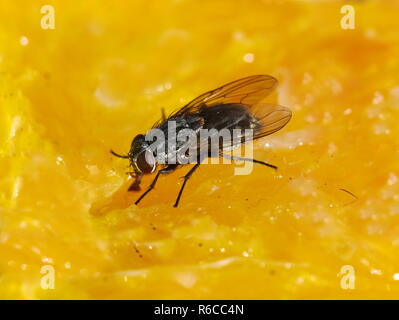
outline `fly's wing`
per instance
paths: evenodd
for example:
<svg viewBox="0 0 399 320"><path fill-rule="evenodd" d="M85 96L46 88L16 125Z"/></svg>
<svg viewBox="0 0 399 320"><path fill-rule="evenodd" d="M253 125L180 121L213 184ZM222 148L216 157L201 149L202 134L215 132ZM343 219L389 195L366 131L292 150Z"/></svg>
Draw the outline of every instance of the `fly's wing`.
<svg viewBox="0 0 399 320"><path fill-rule="evenodd" d="M276 132L283 128L288 123L292 116L291 110L283 106L272 104L258 104L253 111L257 119L252 130L241 130L234 132L231 139L227 139L219 146L221 151L227 151L238 147L242 144L267 136Z"/></svg>
<svg viewBox="0 0 399 320"><path fill-rule="evenodd" d="M274 104L265 104L261 103L254 106L251 111L255 116L258 120L254 128L254 132L253 137L254 140L271 134L281 129L288 123L292 116L292 113L290 109L286 107Z"/></svg>
<svg viewBox="0 0 399 320"><path fill-rule="evenodd" d="M170 116L181 116L197 112L199 109L222 104L233 104L233 103L246 105L249 109L253 105L259 102L271 93L277 85L278 81L274 77L267 75L254 75L237 80L203 94L196 98Z"/></svg>

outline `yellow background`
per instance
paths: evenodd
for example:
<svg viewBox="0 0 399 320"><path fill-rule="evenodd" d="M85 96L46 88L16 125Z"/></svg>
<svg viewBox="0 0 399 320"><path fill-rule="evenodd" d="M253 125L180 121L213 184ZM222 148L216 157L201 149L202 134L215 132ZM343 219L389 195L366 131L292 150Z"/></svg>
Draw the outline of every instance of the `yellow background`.
<svg viewBox="0 0 399 320"><path fill-rule="evenodd" d="M399 87L399 1L252 1L248 0L80 1L2 1L0 9L0 297L10 299L76 298L80 299L143 298L227 298L259 299L395 298L399 296L399 242L399 151L398 147ZM188 183L179 208L171 207L188 166L160 179L157 187L138 207L132 204L139 194L128 194L128 161L110 156L109 150L126 153L135 134L146 132L160 116L162 106L170 112L201 93L233 80L252 74L271 74L279 79L278 102L292 109L294 118L283 130L256 143L255 157L279 166L278 172L257 165L249 176L234 176L234 166L202 166ZM40 7L47 4L55 7L55 30L42 30ZM355 8L355 30L341 29L341 6L348 3ZM346 291L341 285L343 265L354 269L355 289ZM52 266L55 273L55 290L44 290L41 285L47 266ZM143 187L147 186L153 177L145 177Z"/></svg>

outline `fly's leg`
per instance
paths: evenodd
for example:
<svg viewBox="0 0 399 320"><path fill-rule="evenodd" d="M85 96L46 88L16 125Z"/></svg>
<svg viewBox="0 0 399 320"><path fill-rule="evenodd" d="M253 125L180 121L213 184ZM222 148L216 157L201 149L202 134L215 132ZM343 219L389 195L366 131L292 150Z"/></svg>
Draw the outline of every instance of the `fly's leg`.
<svg viewBox="0 0 399 320"><path fill-rule="evenodd" d="M165 109L163 107L161 110L162 116L162 120L165 121L166 119Z"/></svg>
<svg viewBox="0 0 399 320"><path fill-rule="evenodd" d="M261 164L267 166L276 170L278 169L277 166L271 164L258 160L249 158L245 158L241 157L228 155L226 154L220 153L220 156L233 160L249 161L255 163Z"/></svg>
<svg viewBox="0 0 399 320"><path fill-rule="evenodd" d="M132 183L128 189L128 191L136 191L140 190L140 185L142 177L142 175L136 175L134 176L135 173L132 174L134 175L131 174L132 177L135 177L135 181Z"/></svg>
<svg viewBox="0 0 399 320"><path fill-rule="evenodd" d="M175 203L174 206L175 207L177 207L179 203L181 196L187 181L192 175L195 171L200 165L200 163L196 163L190 170L183 178L184 178L183 184L180 190Z"/></svg>
<svg viewBox="0 0 399 320"><path fill-rule="evenodd" d="M144 193L137 199L135 203L136 205L152 190L155 186L158 179L161 174L165 174L173 172L177 168L177 164L170 164L165 168L158 171L154 179L150 185Z"/></svg>

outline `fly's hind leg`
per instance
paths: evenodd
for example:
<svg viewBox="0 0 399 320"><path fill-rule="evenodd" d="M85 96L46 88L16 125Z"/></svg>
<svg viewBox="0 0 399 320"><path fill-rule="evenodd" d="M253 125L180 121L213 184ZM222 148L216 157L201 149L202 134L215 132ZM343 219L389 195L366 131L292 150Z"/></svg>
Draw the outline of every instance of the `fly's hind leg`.
<svg viewBox="0 0 399 320"><path fill-rule="evenodd" d="M180 190L175 203L174 206L175 207L179 206L178 205L182 194L187 181L192 175L195 171L200 165L200 163L196 163L190 170L183 178L184 178L183 184Z"/></svg>
<svg viewBox="0 0 399 320"><path fill-rule="evenodd" d="M255 163L256 163L267 166L276 170L278 169L278 167L274 165L258 160L249 158L245 158L241 157L228 155L226 154L220 153L220 156L224 157L231 160L249 161Z"/></svg>
<svg viewBox="0 0 399 320"><path fill-rule="evenodd" d="M155 186L159 177L161 174L165 174L173 172L177 168L177 164L171 164L166 167L165 168L158 171L154 179L150 185L144 193L137 199L135 203L136 205L152 190Z"/></svg>

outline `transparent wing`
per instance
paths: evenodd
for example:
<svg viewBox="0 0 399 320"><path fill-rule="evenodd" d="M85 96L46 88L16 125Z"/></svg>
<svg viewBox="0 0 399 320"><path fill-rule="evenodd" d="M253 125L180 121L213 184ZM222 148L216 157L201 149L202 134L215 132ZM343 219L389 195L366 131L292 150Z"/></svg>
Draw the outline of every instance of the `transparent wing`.
<svg viewBox="0 0 399 320"><path fill-rule="evenodd" d="M267 75L254 75L237 80L203 94L196 98L170 116L177 116L196 112L201 107L207 107L222 104L232 104L230 103L244 104L248 107L259 102L273 91L278 82L274 77Z"/></svg>
<svg viewBox="0 0 399 320"><path fill-rule="evenodd" d="M288 123L292 116L292 113L290 109L286 107L274 104L259 104L254 106L253 110L251 110L259 121L258 126L254 130L254 140L269 135L278 131L284 127Z"/></svg>

